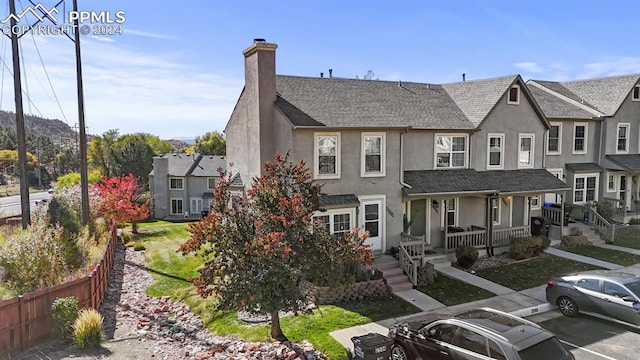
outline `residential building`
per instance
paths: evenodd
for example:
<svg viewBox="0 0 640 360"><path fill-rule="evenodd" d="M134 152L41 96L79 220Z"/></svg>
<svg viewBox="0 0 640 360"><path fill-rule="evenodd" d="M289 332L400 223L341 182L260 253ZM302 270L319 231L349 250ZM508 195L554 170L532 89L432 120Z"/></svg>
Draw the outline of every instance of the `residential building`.
<svg viewBox="0 0 640 360"><path fill-rule="evenodd" d="M417 239L437 250L449 251L464 243L493 250L493 246L506 245L512 236L525 235L531 232L531 217L542 214L542 196L546 193L557 194L561 199L569 186L545 169L545 135L551 125L519 75L446 84L437 84L275 75L276 45L258 39L243 52L245 59L245 85L225 130L227 142L227 168L241 178L245 187L251 185L245 180L261 174L261 163L272 160L274 152L289 153L293 161L303 160L312 169L313 179L324 183L321 203L328 211L316 214L335 234L357 226L369 232L368 243L380 253L400 245L402 239Z"/></svg>
<svg viewBox="0 0 640 360"><path fill-rule="evenodd" d="M208 210L210 201L213 197L213 191L221 173L225 171L226 165L226 160L224 156L178 153L174 153L153 158L153 169L149 175L149 186L152 199L151 205L152 217L163 219L187 218L200 217L203 210Z"/></svg>

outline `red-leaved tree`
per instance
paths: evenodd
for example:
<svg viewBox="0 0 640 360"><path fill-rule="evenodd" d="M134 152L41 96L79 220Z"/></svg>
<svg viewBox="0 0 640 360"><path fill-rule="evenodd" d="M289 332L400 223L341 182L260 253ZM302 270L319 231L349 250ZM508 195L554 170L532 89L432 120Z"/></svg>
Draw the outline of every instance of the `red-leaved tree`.
<svg viewBox="0 0 640 360"><path fill-rule="evenodd" d="M368 234L360 234L357 228L340 236L329 234L324 225L312 223L314 212L320 209L318 201L321 186L312 181L310 170L302 162L295 164L287 160L288 156L276 154L273 162L264 164L264 175L254 179L247 198L232 199L229 190L230 175L222 176L215 189L211 210L208 216L190 226L191 238L179 249L184 253L197 253L205 259L198 278L192 280L200 295L214 297L222 309L238 310L243 309L271 315L271 337L280 341L287 340L280 327L279 311L300 311L307 305L299 285L302 279L318 279L331 284L346 285L355 279L346 272L356 262L371 267L373 258L369 247L363 244Z"/></svg>
<svg viewBox="0 0 640 360"><path fill-rule="evenodd" d="M119 224L132 223L132 229L133 233L137 233L137 222L145 219L149 216L148 199L142 186L138 185L138 180L131 174L108 178L104 178L97 184L102 201L99 207L101 213L108 219L113 219Z"/></svg>

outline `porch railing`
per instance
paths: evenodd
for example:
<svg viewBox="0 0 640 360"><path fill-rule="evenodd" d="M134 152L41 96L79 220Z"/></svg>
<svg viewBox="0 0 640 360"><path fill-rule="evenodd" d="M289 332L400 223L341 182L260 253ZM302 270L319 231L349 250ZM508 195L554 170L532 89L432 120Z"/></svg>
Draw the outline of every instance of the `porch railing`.
<svg viewBox="0 0 640 360"><path fill-rule="evenodd" d="M401 233L401 240L399 250L399 261L400 265L409 278L412 284L415 286L417 285L417 270L422 261L422 258L425 253L425 249L428 245L426 242L426 236L415 236L404 233Z"/></svg>
<svg viewBox="0 0 640 360"><path fill-rule="evenodd" d="M601 238L607 242L613 242L615 238L615 225L610 222L602 216L594 209L590 207L586 207L589 211L589 225L593 227L596 233L600 234Z"/></svg>
<svg viewBox="0 0 640 360"><path fill-rule="evenodd" d="M563 218L562 209L560 208L548 206L543 206L542 209L541 216L551 220L552 223L557 224L563 224Z"/></svg>
<svg viewBox="0 0 640 360"><path fill-rule="evenodd" d="M458 232L450 233L446 233L445 240L445 252L448 253L458 247L463 245L472 246L478 248L483 248L487 246L487 230L475 230L471 231ZM509 245L510 239L516 237L520 237L529 236L531 233L531 228L528 224L524 226L521 226L505 228L497 228L492 230L492 246L495 247L505 246Z"/></svg>
<svg viewBox="0 0 640 360"><path fill-rule="evenodd" d="M505 246L510 245L510 238L525 237L531 235L531 229L529 225L515 227L494 229L493 231L492 244L494 247Z"/></svg>

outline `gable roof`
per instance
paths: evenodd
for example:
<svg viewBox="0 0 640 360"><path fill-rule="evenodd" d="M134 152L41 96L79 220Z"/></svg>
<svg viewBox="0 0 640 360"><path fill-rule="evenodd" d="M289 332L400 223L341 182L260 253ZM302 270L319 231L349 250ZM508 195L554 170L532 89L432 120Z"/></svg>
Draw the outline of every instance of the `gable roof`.
<svg viewBox="0 0 640 360"><path fill-rule="evenodd" d="M564 100L528 82L527 87L534 98L546 116L549 118L564 119L562 118L571 119L591 119L596 115L582 108Z"/></svg>
<svg viewBox="0 0 640 360"><path fill-rule="evenodd" d="M615 155L606 155L605 158L609 160L627 170L635 172L640 171L640 154L619 154Z"/></svg>
<svg viewBox="0 0 640 360"><path fill-rule="evenodd" d="M631 91L634 85L640 81L640 74L632 74L627 75L597 78L593 79L564 82L533 80L530 81L546 88L557 94L581 104L589 108L596 110L604 116L613 116L617 111Z"/></svg>
<svg viewBox="0 0 640 360"><path fill-rule="evenodd" d="M191 154L181 153L171 153L161 157L167 159L168 163L167 176L177 176L181 177L188 176L200 176L215 177L220 175L218 169L220 168L224 171L226 167L226 158L223 156L215 156L203 155L196 153Z"/></svg>

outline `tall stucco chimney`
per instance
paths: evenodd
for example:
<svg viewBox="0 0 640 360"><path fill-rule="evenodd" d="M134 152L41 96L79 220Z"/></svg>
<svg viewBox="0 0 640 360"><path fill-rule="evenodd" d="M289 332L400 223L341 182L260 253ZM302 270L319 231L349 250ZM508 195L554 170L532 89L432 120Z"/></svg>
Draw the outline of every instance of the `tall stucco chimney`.
<svg viewBox="0 0 640 360"><path fill-rule="evenodd" d="M254 43L242 52L245 58L245 93L247 104L247 115L248 135L252 139L247 143L251 148L249 154L260 154L259 158L251 155L248 172L250 177L260 175L262 170L262 163L272 160L275 152L274 135L274 116L276 96L276 84L275 61L276 44L268 43L263 39L254 39Z"/></svg>

